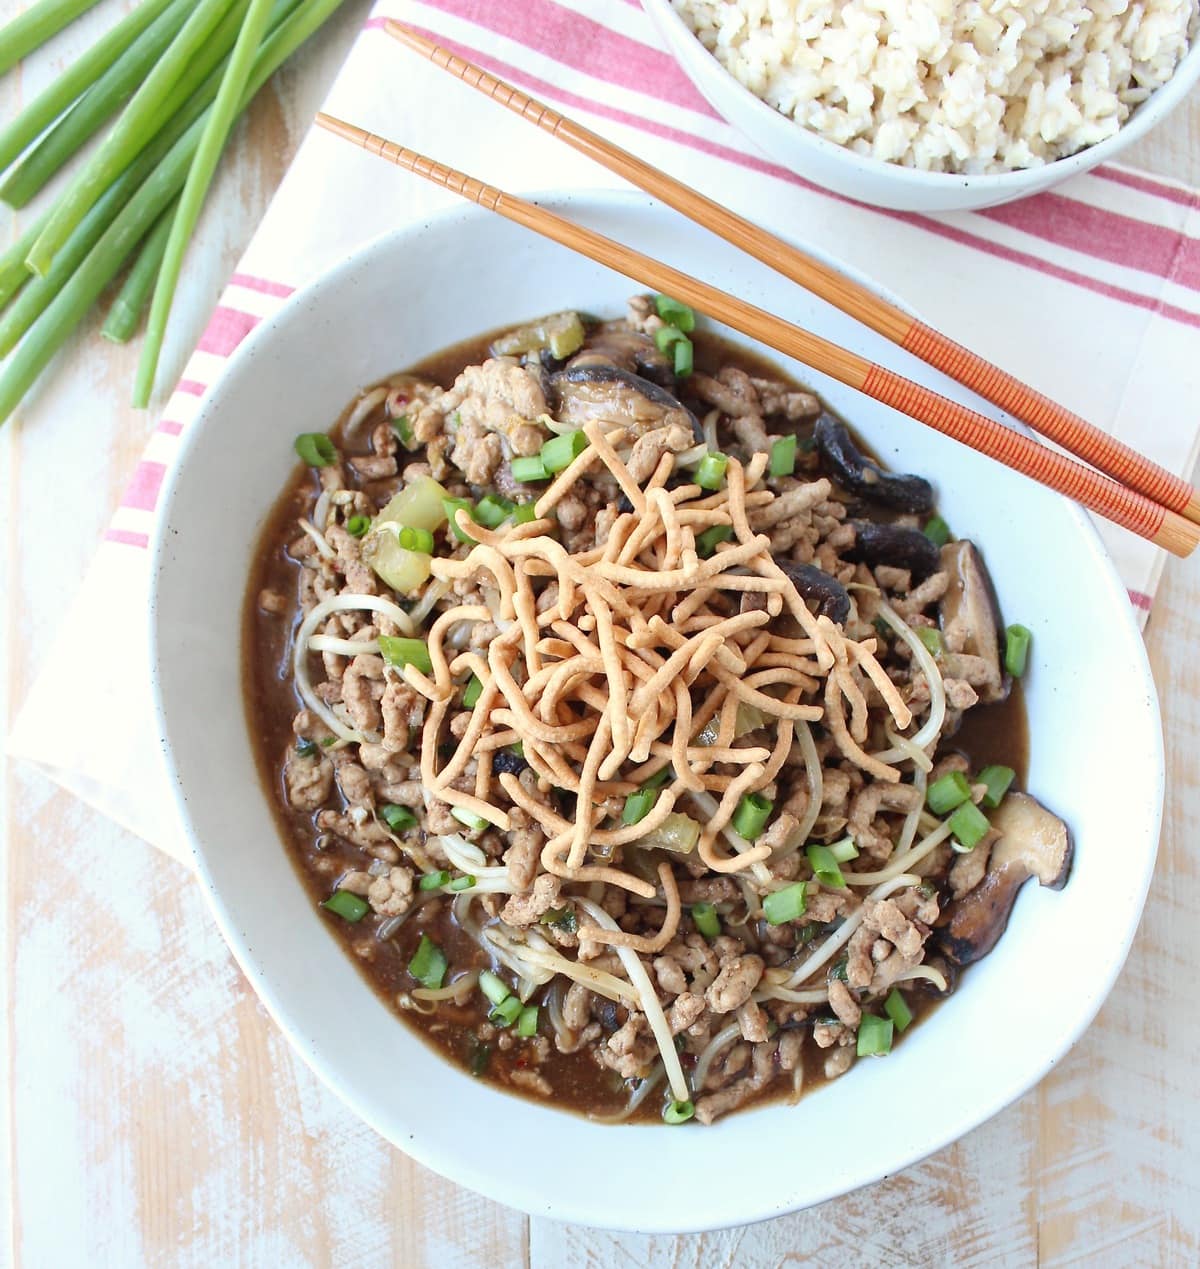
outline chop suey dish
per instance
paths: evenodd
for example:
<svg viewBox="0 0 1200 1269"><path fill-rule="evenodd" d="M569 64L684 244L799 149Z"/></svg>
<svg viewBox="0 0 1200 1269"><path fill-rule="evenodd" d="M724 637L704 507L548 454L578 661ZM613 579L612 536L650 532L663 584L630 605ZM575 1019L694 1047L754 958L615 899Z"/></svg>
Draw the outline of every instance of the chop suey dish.
<svg viewBox="0 0 1200 1269"><path fill-rule="evenodd" d="M695 333L692 312L665 297L637 297L619 322L564 312L446 355L363 393L333 431L297 438L306 469L284 497L264 537L247 609L247 670L252 729L288 841L326 920L397 1012L474 1075L600 1118L711 1122L725 1112L842 1074L860 1057L883 1056L1001 935L1021 883L1064 884L1072 852L1066 825L1021 791L1025 718L1016 685L1030 655L1028 630L1002 626L991 584L976 546L952 538L925 479L883 471L815 397L743 351Z"/></svg>

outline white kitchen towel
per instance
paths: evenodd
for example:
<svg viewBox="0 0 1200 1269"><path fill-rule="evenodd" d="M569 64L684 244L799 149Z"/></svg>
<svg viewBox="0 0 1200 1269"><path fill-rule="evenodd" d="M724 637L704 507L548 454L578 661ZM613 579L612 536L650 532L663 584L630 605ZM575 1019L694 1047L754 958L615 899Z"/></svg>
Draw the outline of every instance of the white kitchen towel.
<svg viewBox="0 0 1200 1269"><path fill-rule="evenodd" d="M511 190L611 186L608 174L401 47L381 30L386 16L398 17L745 215L841 257L898 294L929 321L1173 470L1190 475L1196 457L1200 376L1200 193L1125 169L1105 166L1049 194L989 211L934 217L873 210L829 194L760 156L704 102L665 52L636 0L380 0L366 23L327 99L326 110ZM42 764L53 778L143 837L182 859L189 857L162 766L152 709L143 622L105 621L104 614L145 613L150 579L148 549L160 486L203 395L244 335L297 288L376 235L454 201L452 196L316 129L306 138L217 308L151 441L10 737L9 750ZM1162 565L1161 552L1104 524L1100 528L1142 620L1148 615ZM54 667L74 663L74 632L85 625L92 641L90 664L106 667L103 674L62 676ZM66 733L57 722L68 713L76 721Z"/></svg>

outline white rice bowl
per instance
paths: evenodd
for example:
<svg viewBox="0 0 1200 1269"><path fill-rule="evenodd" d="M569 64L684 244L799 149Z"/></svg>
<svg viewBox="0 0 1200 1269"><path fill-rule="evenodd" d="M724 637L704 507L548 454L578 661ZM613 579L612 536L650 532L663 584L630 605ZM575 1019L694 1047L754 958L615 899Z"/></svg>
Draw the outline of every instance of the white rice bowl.
<svg viewBox="0 0 1200 1269"><path fill-rule="evenodd" d="M866 156L926 171L982 174L1038 167L1114 136L1134 108L1171 77L1197 32L1199 0L873 0L670 0L673 7L711 53L743 85L781 113L822 136Z"/></svg>

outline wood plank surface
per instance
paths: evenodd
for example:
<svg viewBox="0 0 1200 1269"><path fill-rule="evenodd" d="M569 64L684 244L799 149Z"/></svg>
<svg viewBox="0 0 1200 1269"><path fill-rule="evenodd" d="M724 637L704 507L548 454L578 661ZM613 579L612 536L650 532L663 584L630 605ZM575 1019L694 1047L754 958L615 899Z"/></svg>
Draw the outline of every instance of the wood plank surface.
<svg viewBox="0 0 1200 1269"><path fill-rule="evenodd" d="M1200 820L1200 560L1169 563L1146 637L1163 701L1169 790L1157 880L1128 966L1095 1026L1043 1085L959 1143L897 1176L805 1214L708 1236L636 1238L528 1219L434 1177L353 1119L293 1055L232 963L186 870L70 797L28 766L7 762L0 794L3 941L0 1148L0 1243L21 1266L499 1266L708 1269L818 1262L837 1265L1194 1265L1200 1262L1200 1102L1193 1079L1200 1034L1193 982L1200 957L1200 881L1194 827ZM0 436L0 593L5 597L0 717L10 720L41 664L41 649L81 578L154 418L126 408L137 346L96 355L78 348ZM178 366L243 248L367 9L355 0L261 97L239 129L236 161L224 164L190 258L163 362ZM1200 185L1200 95L1138 146L1128 159L1147 169ZM125 7L106 2L0 85L0 118L10 113ZM69 673L92 673L82 631L80 663Z"/></svg>

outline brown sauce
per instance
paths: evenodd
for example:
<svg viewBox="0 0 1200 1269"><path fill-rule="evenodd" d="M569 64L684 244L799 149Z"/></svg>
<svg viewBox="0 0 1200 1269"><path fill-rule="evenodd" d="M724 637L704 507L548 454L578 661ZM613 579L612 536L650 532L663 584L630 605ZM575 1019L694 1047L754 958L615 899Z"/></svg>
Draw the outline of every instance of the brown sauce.
<svg viewBox="0 0 1200 1269"><path fill-rule="evenodd" d="M541 1100L508 1083L508 1076L525 1062L520 1044L505 1051L492 1039L481 1045L475 1032L488 1013L478 991L462 1007L444 1001L431 1015L397 1007L396 997L415 985L406 970L422 933L427 933L447 954L452 974L489 965L488 958L473 938L457 926L448 897L435 894L386 941L374 937L381 920L374 913L351 925L318 906L344 871L365 866L363 853L335 839L319 848L315 814L294 811L286 799L281 770L287 750L295 741L291 723L301 703L291 681L290 646L300 615L289 622L260 612L256 600L265 588L295 597L298 568L285 548L296 536L296 519L309 513L320 488L310 470L297 467L265 524L257 546L243 613L243 680L247 722L254 739L259 774L289 856L314 900L314 917L344 949L391 1010L447 1056L474 1073L504 1084L507 1091ZM942 753L962 751L974 770L998 761L1016 769L1018 788L1025 783L1029 730L1019 682L1006 701L969 710L958 733L943 743ZM564 1056L552 1048L538 1068L553 1084L555 1106L603 1118L620 1113L630 1090L615 1073L602 1069L586 1051ZM793 383L774 363L737 345L696 332L696 367L710 370L733 361L753 374ZM453 345L408 369L449 388L461 368L485 358L495 332ZM823 1052L810 1042L804 1045L804 1091L823 1083ZM917 1021L923 1019L942 1002L935 994L917 991L907 998ZM749 1105L791 1094L791 1075L785 1075ZM656 1093L645 1100L633 1120L658 1119L661 1101ZM369 426L361 428L362 446L346 448L346 453L365 452Z"/></svg>

